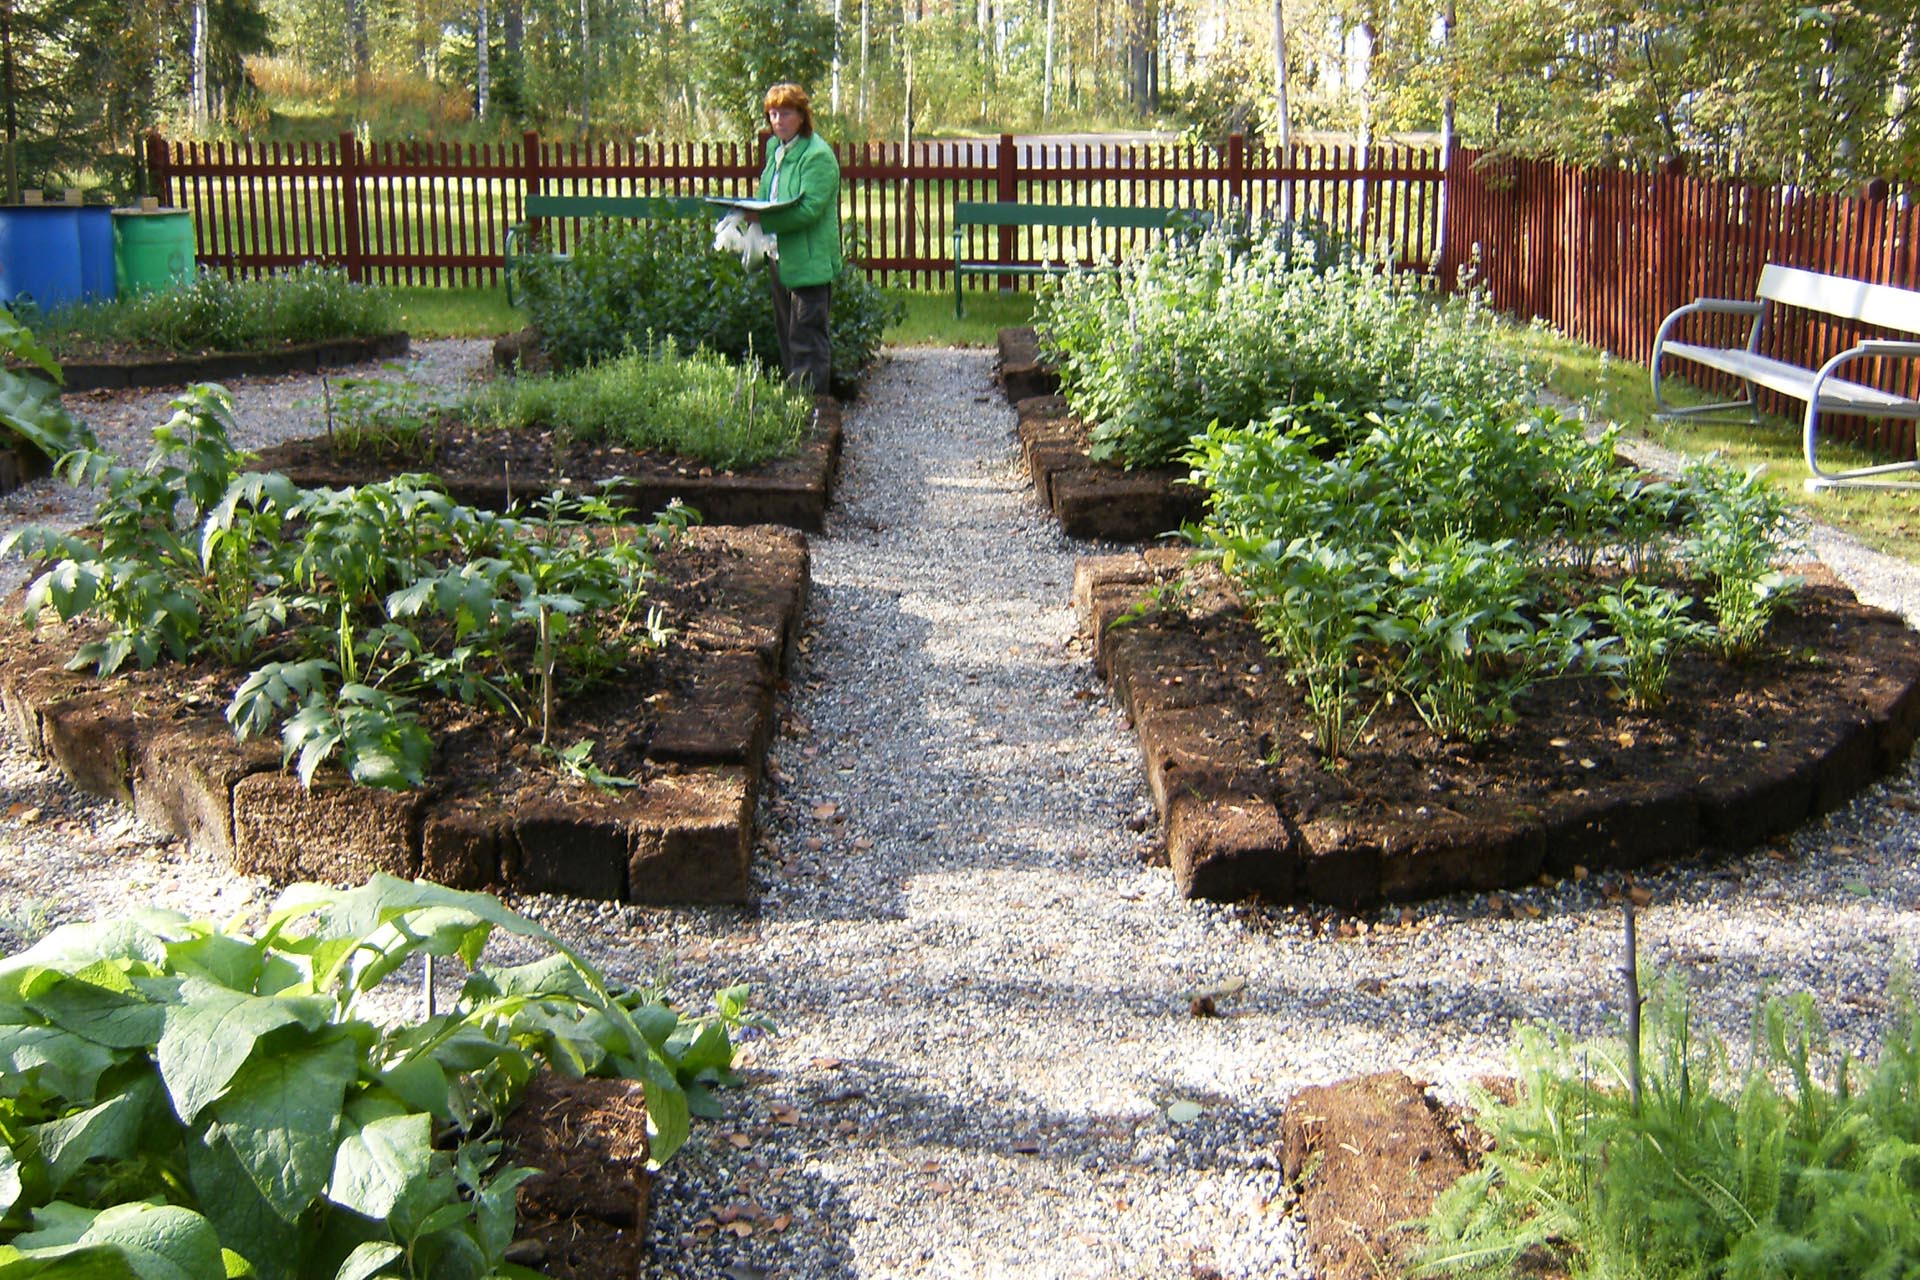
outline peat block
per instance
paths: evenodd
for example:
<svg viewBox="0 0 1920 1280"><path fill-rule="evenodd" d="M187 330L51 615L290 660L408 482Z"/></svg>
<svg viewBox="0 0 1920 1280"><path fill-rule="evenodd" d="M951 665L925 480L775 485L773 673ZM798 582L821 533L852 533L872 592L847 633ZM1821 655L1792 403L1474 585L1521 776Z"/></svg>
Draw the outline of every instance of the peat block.
<svg viewBox="0 0 1920 1280"><path fill-rule="evenodd" d="M1188 483L1186 469L1174 466L1130 470L1090 458L1088 424L1067 414L1059 396L1049 395L1023 399L1016 406L1018 439L1036 496L1057 518L1064 532L1072 537L1113 542L1148 542L1172 532L1203 514L1203 491Z"/></svg>
<svg viewBox="0 0 1920 1280"><path fill-rule="evenodd" d="M10 731L85 789L131 803L140 815L247 872L282 880L362 881L376 870L469 888L494 885L652 903L729 902L747 898L754 811L774 722L774 697L806 599L809 555L805 537L787 528L694 528L662 558L652 596L681 631L663 652L558 704L553 737L559 746L593 738L595 764L623 781L605 791L563 778L520 729L463 708L434 708L435 761L426 788L402 794L358 786L324 766L308 788L282 769L277 744L236 741L221 712L239 675L215 668L165 665L101 683L61 667L88 632L49 620L36 632L0 627L0 699Z"/></svg>
<svg viewBox="0 0 1920 1280"><path fill-rule="evenodd" d="M1422 1085L1394 1071L1303 1089L1285 1106L1281 1121L1282 1166L1289 1180L1298 1186L1314 1274L1322 1280L1366 1280L1406 1274L1419 1237L1404 1224L1431 1211L1435 1198L1471 1169L1475 1159L1456 1135L1450 1118L1428 1099Z"/></svg>
<svg viewBox="0 0 1920 1280"><path fill-rule="evenodd" d="M1060 389L1058 371L1043 359L1037 334L1033 327L1005 327L998 332L998 375L1009 402L1015 404L1028 397L1054 394Z"/></svg>
<svg viewBox="0 0 1920 1280"><path fill-rule="evenodd" d="M1676 663L1665 709L1630 714L1597 677L1553 681L1526 695L1519 723L1474 746L1437 741L1403 701L1376 709L1336 768L1320 761L1301 693L1286 682L1226 581L1210 570L1196 570L1166 608L1152 606L1152 592L1179 579L1188 557L1170 547L1079 560L1072 596L1096 666L1133 722L1179 886L1189 896L1312 900L1340 906L1525 885L1544 872L1627 871L1676 858L1750 848L1839 805L1907 757L1920 721L1920 636L1895 615L1863 606L1821 565L1803 567L1807 588L1775 622L1766 652L1738 666L1690 653Z"/></svg>
<svg viewBox="0 0 1920 1280"><path fill-rule="evenodd" d="M597 1078L569 1079L545 1071L529 1081L520 1103L504 1120L503 1135L511 1163L540 1171L516 1189L518 1237L509 1252L510 1258L558 1280L628 1280L639 1275L644 1260L654 1175L649 1171L644 1092L638 1081Z"/></svg>

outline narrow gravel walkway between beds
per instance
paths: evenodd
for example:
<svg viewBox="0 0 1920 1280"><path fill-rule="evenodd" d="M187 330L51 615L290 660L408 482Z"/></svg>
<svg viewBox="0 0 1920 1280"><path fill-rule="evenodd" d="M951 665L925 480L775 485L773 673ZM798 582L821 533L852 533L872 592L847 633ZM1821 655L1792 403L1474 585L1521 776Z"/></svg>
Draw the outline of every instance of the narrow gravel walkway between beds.
<svg viewBox="0 0 1920 1280"><path fill-rule="evenodd" d="M1013 456L1012 420L980 351L895 350L850 410L839 506L813 547L814 598L763 815L756 909L665 911L543 898L519 902L629 980L661 975L690 1003L720 985L747 980L783 1034L749 1043L750 1088L724 1095L728 1118L700 1126L657 1191L653 1277L1288 1277L1306 1273L1273 1147L1276 1114L1297 1088L1363 1071L1400 1068L1450 1087L1503 1066L1513 1021L1535 1016L1594 1032L1618 1011L1618 911L1597 879L1341 917L1182 902L1157 854L1136 747L1076 643L1068 593L1076 554L1031 501ZM1770 988L1814 990L1842 1045L1875 1046L1890 1009L1886 985L1920 943L1916 774L1910 769L1844 813L1750 858L1643 875L1642 964L1685 972L1705 1014L1738 1042L1756 995ZM0 925L76 918L146 900L203 914L259 904L268 893L81 796L8 747L0 758ZM1240 984L1213 1020L1190 1015L1194 989Z"/></svg>

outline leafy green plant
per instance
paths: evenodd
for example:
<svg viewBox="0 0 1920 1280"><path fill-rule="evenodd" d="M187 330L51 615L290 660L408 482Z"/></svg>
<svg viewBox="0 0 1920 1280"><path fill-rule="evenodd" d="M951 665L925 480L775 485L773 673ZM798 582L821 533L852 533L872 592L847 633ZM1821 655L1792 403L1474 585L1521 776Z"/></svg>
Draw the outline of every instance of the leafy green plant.
<svg viewBox="0 0 1920 1280"><path fill-rule="evenodd" d="M230 442L231 402L220 389L200 387L175 400L175 418L155 432L156 449L147 466L136 470L90 448L67 455L60 467L71 481L103 488L92 537L28 527L0 542L50 564L27 589L26 620L51 607L64 619L97 616L105 634L79 648L72 662L107 676L131 661L142 667L207 653L245 673L226 711L240 738L279 728L285 758L309 785L321 765L336 759L357 782L394 789L422 783L433 749L420 710L423 697L457 698L549 732L556 698L574 666L584 679L661 645L670 631L645 596L657 555L693 517L677 504L643 525L602 498L550 495L532 515L501 515L453 503L430 476L410 475L346 490L301 490L277 474L244 473Z"/></svg>
<svg viewBox="0 0 1920 1280"><path fill-rule="evenodd" d="M92 442L90 434L63 409L57 388L64 377L55 355L6 309L0 307L0 424L38 450L52 463L73 449ZM48 376L44 379L12 368L18 363L37 368Z"/></svg>
<svg viewBox="0 0 1920 1280"><path fill-rule="evenodd" d="M1482 1164L1444 1195L1425 1224L1429 1241L1419 1273L1503 1277L1525 1269L1565 1269L1578 1276L1800 1280L1907 1275L1920 1255L1920 1206L1915 1167L1920 1136L1920 1023L1907 985L1897 991L1898 1013L1877 1063L1855 1084L1856 1063L1833 1055L1811 996L1771 997L1756 1013L1748 1066L1735 1071L1719 1037L1697 1025L1684 988L1669 980L1649 1003L1650 1043L1638 1105L1629 1086L1636 1065L1616 1042L1578 1043L1551 1027L1524 1028L1514 1053L1519 1086L1511 1104L1481 1097L1477 1122L1495 1141Z"/></svg>
<svg viewBox="0 0 1920 1280"><path fill-rule="evenodd" d="M1778 568L1781 557L1799 549L1801 520L1781 494L1766 484L1758 467L1741 474L1711 458L1691 463L1681 477L1693 517L1681 552L1693 571L1712 585L1707 602L1717 621L1714 641L1729 657L1744 658L1756 649L1773 615L1791 599L1800 581Z"/></svg>
<svg viewBox="0 0 1920 1280"><path fill-rule="evenodd" d="M752 363L733 363L707 350L685 353L671 336L656 345L650 345L568 373L496 380L471 396L463 412L474 423L499 428L550 427L564 440L624 445L699 461L721 469L749 467L792 454L805 439L812 423L812 401Z"/></svg>
<svg viewBox="0 0 1920 1280"><path fill-rule="evenodd" d="M729 1080L734 1032L770 1024L746 1009L744 989L722 991L712 1014L685 1019L655 993L611 988L593 966L543 928L487 896L379 876L358 890L299 885L282 893L256 936L155 910L97 924L64 926L0 964L0 1055L8 1066L0 1099L0 1274L328 1280L459 1280L532 1275L504 1260L514 1234L514 1188L532 1172L506 1163L498 1127L535 1071L634 1077L645 1087L651 1160L667 1161L688 1136L690 1093L711 1111L710 1086ZM373 1022L362 1006L418 956L456 957L469 971L455 1007L413 1023ZM546 948L545 958L499 968L480 961L496 929Z"/></svg>
<svg viewBox="0 0 1920 1280"><path fill-rule="evenodd" d="M285 343L377 335L395 330L400 322L397 304L381 289L349 282L344 270L310 264L257 280L231 280L215 272L201 272L190 286L60 309L45 319L47 347L58 353L88 342L126 344L181 352L253 350Z"/></svg>
<svg viewBox="0 0 1920 1280"><path fill-rule="evenodd" d="M775 361L778 348L767 278L762 270L745 268L738 256L712 250L712 225L704 220L665 219L591 223L568 258L531 254L523 276L528 314L557 369L574 370L671 341L681 352L705 349L736 363ZM875 357L886 325L900 319L902 308L852 264L858 253L857 239L849 234L847 269L833 282L832 379L836 389L852 390Z"/></svg>
<svg viewBox="0 0 1920 1280"><path fill-rule="evenodd" d="M1629 709L1647 711L1664 705L1673 662L1687 647L1701 643L1709 630L1690 616L1693 600L1665 586L1629 579L1599 598L1595 607L1619 642L1601 667L1624 695Z"/></svg>
<svg viewBox="0 0 1920 1280"><path fill-rule="evenodd" d="M369 450L404 450L426 462L431 459L419 450L428 428L432 424L440 407L434 390L405 378L389 379L349 377L333 383L322 373L322 379L327 441L338 453L351 454Z"/></svg>

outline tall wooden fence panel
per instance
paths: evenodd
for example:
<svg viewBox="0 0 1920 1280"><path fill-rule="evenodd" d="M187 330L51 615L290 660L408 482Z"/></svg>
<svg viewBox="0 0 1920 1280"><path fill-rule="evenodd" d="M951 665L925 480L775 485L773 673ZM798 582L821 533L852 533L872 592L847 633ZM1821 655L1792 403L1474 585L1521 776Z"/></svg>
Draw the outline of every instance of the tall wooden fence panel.
<svg viewBox="0 0 1920 1280"><path fill-rule="evenodd" d="M1576 339L1642 364L1649 361L1660 324L1673 309L1700 297L1753 299L1763 266L1776 263L1907 288L1920 288L1920 214L1913 190L1876 182L1858 196L1837 196L1788 187L1764 187L1676 172L1645 173L1576 169L1548 161L1494 160L1464 149L1455 153L1446 172L1445 278L1470 278L1487 290L1495 307L1523 319L1540 318ZM1892 335L1796 310L1774 309L1762 331L1761 351L1813 369L1863 338ZM1920 395L1920 368L1915 361L1870 358L1848 365L1844 375L1904 395ZM1913 423L1841 421L1841 433L1873 448L1912 456L1915 446ZM1717 316L1692 321L1687 340L1743 345L1747 332L1742 317ZM1736 384L1693 367L1678 371L1718 392L1734 393ZM1797 417L1802 405L1765 392L1762 407Z"/></svg>
<svg viewBox="0 0 1920 1280"><path fill-rule="evenodd" d="M147 162L164 200L194 212L197 254L205 265L248 277L307 260L340 265L356 280L412 284L493 283L502 264L506 228L521 220L525 194L734 195L750 192L760 170L759 147L730 144L581 145L546 142L530 132L519 143L496 147L362 142L349 133L327 144L184 144L149 138ZM1441 167L1437 150L1412 148L1296 148L1284 155L1234 136L1226 147L1051 142L1002 136L995 141L839 145L843 180L842 217L859 231L863 268L882 282L928 286L950 283L956 202L1150 205L1309 218L1415 266L1429 263L1438 247ZM1112 228L1058 229L969 228L961 250L969 260L1094 262L1124 256L1145 242L1145 233ZM565 249L579 228L558 219L544 229L554 247Z"/></svg>

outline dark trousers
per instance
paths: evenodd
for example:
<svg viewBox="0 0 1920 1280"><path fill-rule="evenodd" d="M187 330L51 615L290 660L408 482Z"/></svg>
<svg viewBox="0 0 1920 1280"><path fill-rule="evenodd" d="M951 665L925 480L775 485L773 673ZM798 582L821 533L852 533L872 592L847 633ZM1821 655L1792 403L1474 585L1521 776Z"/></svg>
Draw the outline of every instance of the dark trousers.
<svg viewBox="0 0 1920 1280"><path fill-rule="evenodd" d="M789 289L781 283L777 260L771 263L772 299L782 368L791 384L810 394L828 394L830 385L831 355L829 332L831 297L831 284Z"/></svg>

